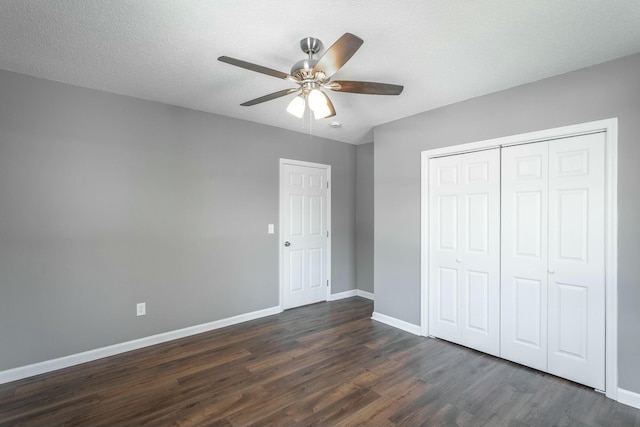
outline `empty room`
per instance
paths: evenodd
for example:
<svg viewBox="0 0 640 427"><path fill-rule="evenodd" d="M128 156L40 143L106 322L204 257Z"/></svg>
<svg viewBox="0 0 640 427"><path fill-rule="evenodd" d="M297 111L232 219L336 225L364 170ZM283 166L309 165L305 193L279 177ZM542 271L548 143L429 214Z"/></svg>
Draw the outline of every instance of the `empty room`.
<svg viewBox="0 0 640 427"><path fill-rule="evenodd" d="M445 0L296 2L288 0L0 0L0 426L295 426L640 426L640 166L640 67L640 3L635 0Z"/></svg>

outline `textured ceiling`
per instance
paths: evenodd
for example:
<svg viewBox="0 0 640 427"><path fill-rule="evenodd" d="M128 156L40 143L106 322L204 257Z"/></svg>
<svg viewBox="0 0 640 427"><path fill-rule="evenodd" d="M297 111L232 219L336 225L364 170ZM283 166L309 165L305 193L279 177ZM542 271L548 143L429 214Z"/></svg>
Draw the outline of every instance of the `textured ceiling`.
<svg viewBox="0 0 640 427"><path fill-rule="evenodd" d="M640 51L640 0L367 0L307 2L283 0L13 0L0 0L0 69L224 115L357 144L372 141L372 126L452 103L614 59ZM218 56L227 55L286 72L304 55L299 48L299 40L307 36L319 37L327 48L346 31L360 36L366 43L333 79L378 81L405 85L405 91L398 97L329 93L338 113L335 118L313 121L297 119L285 112L290 96L251 107L241 107L239 103L292 86L288 82L216 61ZM334 129L328 126L333 119L342 122L342 128Z"/></svg>

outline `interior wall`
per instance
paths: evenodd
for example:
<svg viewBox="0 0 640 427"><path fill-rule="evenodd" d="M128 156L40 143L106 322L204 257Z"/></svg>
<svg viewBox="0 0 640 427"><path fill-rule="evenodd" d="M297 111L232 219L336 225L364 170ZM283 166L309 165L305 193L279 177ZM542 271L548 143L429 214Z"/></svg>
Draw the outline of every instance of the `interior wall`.
<svg viewBox="0 0 640 427"><path fill-rule="evenodd" d="M279 157L332 165L332 293L356 289L355 232L356 146L234 119L0 71L0 371L279 305L278 268L278 201ZM147 316L136 317L137 302L147 303ZM276 224L276 234L267 234L267 224Z"/></svg>
<svg viewBox="0 0 640 427"><path fill-rule="evenodd" d="M373 143L357 145L356 156L356 260L356 267L357 289L368 292L374 293L373 279L374 245L374 205L373 201L374 193L374 150Z"/></svg>
<svg viewBox="0 0 640 427"><path fill-rule="evenodd" d="M375 221L374 285L376 290L375 311L416 325L420 323L420 151L615 117L619 118L618 189L618 266L619 318L618 347L619 387L640 394L640 370L636 369L640 356L640 343L637 339L637 331L640 326L640 244L640 200L637 196L640 184L640 78L640 53L595 66L440 108L376 127L374 131Z"/></svg>

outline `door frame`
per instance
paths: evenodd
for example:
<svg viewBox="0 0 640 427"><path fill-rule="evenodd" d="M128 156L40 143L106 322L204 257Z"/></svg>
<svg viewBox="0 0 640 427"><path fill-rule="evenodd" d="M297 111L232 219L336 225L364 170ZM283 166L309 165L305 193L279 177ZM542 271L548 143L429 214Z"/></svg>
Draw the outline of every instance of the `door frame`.
<svg viewBox="0 0 640 427"><path fill-rule="evenodd" d="M420 297L421 307L421 335L428 336L429 327L428 323L429 249L429 202L429 159L431 158L495 148L557 139L604 131L605 136L605 282L605 393L607 397L616 400L618 395L617 340L618 305L617 278L617 243L618 221L617 193L618 141L618 118L601 120L486 140L422 151L421 155L421 293Z"/></svg>
<svg viewBox="0 0 640 427"><path fill-rule="evenodd" d="M279 158L279 206L278 241L279 247L278 251L279 279L279 308L281 312L284 308L284 292L285 288L284 277L284 238L283 234L284 217L283 213L284 199L284 195L282 189L282 185L284 181L284 164L291 165L317 168L326 170L327 178L327 204L326 208L327 216L327 229L328 233L327 244L327 253L325 258L326 266L326 275L328 283L326 290L325 301L329 301L331 293L332 284L331 273L331 243L332 239L331 222L331 165L289 159L283 158Z"/></svg>

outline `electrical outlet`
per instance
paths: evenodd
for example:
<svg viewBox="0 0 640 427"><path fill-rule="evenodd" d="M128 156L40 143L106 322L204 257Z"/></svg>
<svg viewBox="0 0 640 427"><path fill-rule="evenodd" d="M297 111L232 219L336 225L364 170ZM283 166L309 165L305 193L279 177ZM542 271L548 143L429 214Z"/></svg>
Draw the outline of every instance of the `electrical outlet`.
<svg viewBox="0 0 640 427"><path fill-rule="evenodd" d="M268 234L274 234L274 224L268 224Z"/></svg>
<svg viewBox="0 0 640 427"><path fill-rule="evenodd" d="M137 316L142 316L146 314L146 303L142 302L144 303L138 303L136 306L136 310Z"/></svg>

